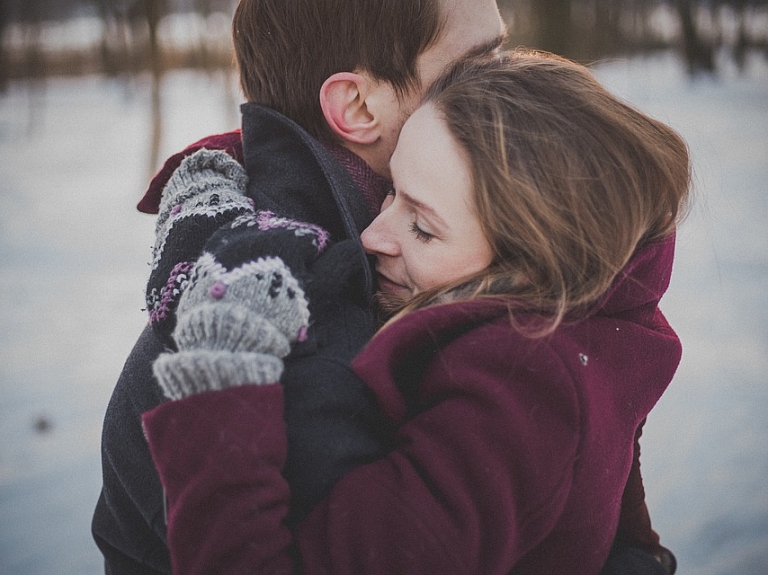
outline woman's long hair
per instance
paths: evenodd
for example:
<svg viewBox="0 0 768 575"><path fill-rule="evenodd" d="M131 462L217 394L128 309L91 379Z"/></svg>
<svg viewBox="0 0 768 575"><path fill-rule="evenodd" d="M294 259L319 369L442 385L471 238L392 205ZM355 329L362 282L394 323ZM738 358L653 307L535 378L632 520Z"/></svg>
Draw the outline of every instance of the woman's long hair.
<svg viewBox="0 0 768 575"><path fill-rule="evenodd" d="M548 53L516 49L498 57L458 63L431 87L423 104L434 106L470 161L473 178L473 198L478 217L495 254L492 265L475 277L419 296L402 307L403 312L448 300L501 296L508 300L513 319L517 310L534 311L541 320L529 333L537 337L552 332L570 312L588 307L601 297L638 247L671 233L687 209L691 177L687 145L674 130L624 103L601 86L585 67Z"/></svg>

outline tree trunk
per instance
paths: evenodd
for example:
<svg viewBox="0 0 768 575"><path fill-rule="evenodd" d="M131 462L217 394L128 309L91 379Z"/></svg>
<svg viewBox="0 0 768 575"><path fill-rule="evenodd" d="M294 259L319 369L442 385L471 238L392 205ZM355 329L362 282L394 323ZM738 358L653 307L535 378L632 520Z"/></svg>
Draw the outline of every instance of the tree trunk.
<svg viewBox="0 0 768 575"><path fill-rule="evenodd" d="M558 54L568 56L572 49L572 33L571 0L532 0L532 7L537 29L536 47L545 50Z"/></svg>
<svg viewBox="0 0 768 575"><path fill-rule="evenodd" d="M694 73L698 71L705 71L710 72L714 71L714 59L712 46L704 43L700 38L693 17L691 0L677 0L678 11L680 16L683 35L684 51L685 58L688 66L689 73Z"/></svg>
<svg viewBox="0 0 768 575"><path fill-rule="evenodd" d="M8 9L5 0L0 0L0 95L6 92L8 84L8 64L6 61L6 53L4 47L4 38L9 22L8 17L9 19Z"/></svg>
<svg viewBox="0 0 768 575"><path fill-rule="evenodd" d="M619 0L596 0L594 5L595 15L595 27L594 34L596 49L596 54L598 57L614 53L618 48L621 40L619 26L619 20L618 15L624 8Z"/></svg>
<svg viewBox="0 0 768 575"><path fill-rule="evenodd" d="M151 174L156 169L159 158L159 153L163 130L162 113L161 84L163 72L162 57L157 32L160 19L162 15L164 2L157 0L143 0L144 15L148 26L148 35L151 78L151 107L152 129L149 164Z"/></svg>

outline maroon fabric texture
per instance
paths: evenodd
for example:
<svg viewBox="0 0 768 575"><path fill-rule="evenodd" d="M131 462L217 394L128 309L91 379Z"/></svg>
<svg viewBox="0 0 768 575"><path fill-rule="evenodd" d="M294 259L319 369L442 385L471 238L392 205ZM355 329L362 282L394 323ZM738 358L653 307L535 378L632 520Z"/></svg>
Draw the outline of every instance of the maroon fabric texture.
<svg viewBox="0 0 768 575"><path fill-rule="evenodd" d="M143 417L145 429L151 435L150 450L154 459L165 463L158 470L168 498L168 544L170 548L183 551L172 555L173 573L243 573L240 554L245 553L251 573L291 573L292 563L286 552L291 542L290 533L282 524L289 492L280 472L285 462L286 442L283 415L282 389L279 385L248 386L191 396L180 413L175 402L164 403ZM212 500L206 497L212 485L218 489ZM188 528L195 525L206 525L206 530ZM244 548L238 545L247 542Z"/></svg>
<svg viewBox="0 0 768 575"><path fill-rule="evenodd" d="M349 175L360 190L370 210L372 218L378 215L382 204L388 193L392 188L392 182L375 173L365 161L354 153L339 145L329 145L328 149Z"/></svg>
<svg viewBox="0 0 768 575"><path fill-rule="evenodd" d="M675 240L671 237L640 250L617 279L609 295L589 317L536 341L521 336L511 327L503 301L479 301L433 307L410 314L381 331L353 363L396 428L392 450L385 459L352 470L296 529L292 537L300 552L303 573L332 575L411 573L436 574L597 574L604 564L617 531L624 490L632 465L636 431L668 385L680 360L680 342L656 306L669 281ZM170 501L169 541L175 573L293 573L288 534L278 519L287 512L288 489L279 472L285 446L280 386L252 386L211 393L167 404L145 415L147 436Z"/></svg>
<svg viewBox="0 0 768 575"><path fill-rule="evenodd" d="M644 549L654 555L658 555L666 550L660 545L660 537L653 529L645 498L645 490L641 472L640 462L641 448L640 443L644 422L643 420L637 430L635 438L633 462L622 499L620 519L617 535L617 541L626 542Z"/></svg>

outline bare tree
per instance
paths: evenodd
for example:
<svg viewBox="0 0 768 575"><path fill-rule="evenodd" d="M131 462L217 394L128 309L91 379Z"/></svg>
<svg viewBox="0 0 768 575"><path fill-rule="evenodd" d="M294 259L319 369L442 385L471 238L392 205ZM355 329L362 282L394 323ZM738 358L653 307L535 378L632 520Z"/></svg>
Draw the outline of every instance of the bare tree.
<svg viewBox="0 0 768 575"><path fill-rule="evenodd" d="M537 32L537 43L536 47L563 55L568 55L572 47L572 35L571 0L533 0L531 7Z"/></svg>
<svg viewBox="0 0 768 575"><path fill-rule="evenodd" d="M759 2L747 0L729 0L721 3L730 6L733 10L736 21L736 36L731 47L732 55L740 70L744 69L747 51L753 43L752 39L748 37L747 30L747 10L755 5L765 5L767 2Z"/></svg>
<svg viewBox="0 0 768 575"><path fill-rule="evenodd" d="M9 12L6 0L0 0L0 94L4 94L7 89L8 79L8 64L6 51L4 47L5 41L5 34L7 30L9 22Z"/></svg>
<svg viewBox="0 0 768 575"><path fill-rule="evenodd" d="M595 27L593 36L595 40L595 51L596 55L601 55L613 53L618 49L621 42L620 19L620 13L627 8L621 0L595 0L593 8L595 17L594 18Z"/></svg>
<svg viewBox="0 0 768 575"><path fill-rule="evenodd" d="M163 0L142 0L140 5L143 9L143 15L147 24L149 57L150 61L151 79L152 134L151 139L149 164L151 173L155 168L158 162L160 145L163 131L161 89L162 77L164 69L162 59L162 55L158 35L158 28L161 18L167 9L167 2Z"/></svg>
<svg viewBox="0 0 768 575"><path fill-rule="evenodd" d="M694 73L700 71L713 72L715 68L713 49L712 45L706 42L702 39L694 21L692 0L677 0L677 7L680 18L683 38L684 54L688 67L689 73Z"/></svg>

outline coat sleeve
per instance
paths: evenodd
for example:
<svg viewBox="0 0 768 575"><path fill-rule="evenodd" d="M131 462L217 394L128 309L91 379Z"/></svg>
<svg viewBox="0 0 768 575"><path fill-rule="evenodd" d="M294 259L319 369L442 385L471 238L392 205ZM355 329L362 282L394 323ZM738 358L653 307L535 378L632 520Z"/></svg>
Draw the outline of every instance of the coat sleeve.
<svg viewBox="0 0 768 575"><path fill-rule="evenodd" d="M164 404L144 415L143 421L151 452L167 494L168 516L168 542L174 574L226 574L255 573L288 574L294 571L290 550L291 535L284 522L288 514L289 489L281 474L287 450L283 412L282 387L277 384L232 387L226 390L199 394Z"/></svg>
<svg viewBox="0 0 768 575"><path fill-rule="evenodd" d="M175 573L293 573L292 544L298 549L304 574L505 573L552 529L569 492L579 435L576 397L570 388L553 384L549 373L513 373L501 378L478 376L477 365L467 365L450 375L453 386L437 386L414 402L414 411L402 421L392 449L386 457L351 471L294 531L293 538L284 525L290 493L280 471L286 455L280 386L245 387L207 394L167 404L145 415L145 426L152 453L169 496L169 544Z"/></svg>

